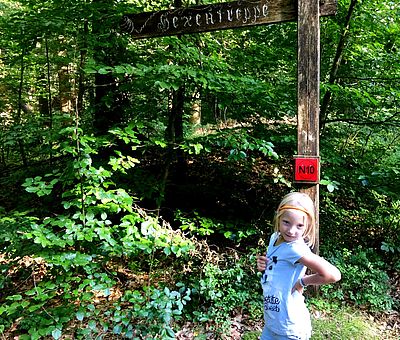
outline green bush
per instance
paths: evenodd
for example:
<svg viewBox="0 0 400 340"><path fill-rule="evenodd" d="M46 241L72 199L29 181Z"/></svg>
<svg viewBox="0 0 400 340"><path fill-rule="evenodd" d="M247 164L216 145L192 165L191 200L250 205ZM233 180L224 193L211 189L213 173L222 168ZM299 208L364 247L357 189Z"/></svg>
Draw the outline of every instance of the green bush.
<svg viewBox="0 0 400 340"><path fill-rule="evenodd" d="M258 276L254 272L255 255L242 255L232 250L230 254L226 254L225 257L219 257L217 261L205 263L198 275L191 278L192 296L192 306L195 307L191 310L194 322L207 323L211 325L216 333L222 334L226 332L229 327L231 318L234 314L243 312L250 313L250 317L257 319L262 317L262 299Z"/></svg>
<svg viewBox="0 0 400 340"><path fill-rule="evenodd" d="M384 263L377 255L376 251L369 249L365 249L359 247L352 251L345 249L336 252L331 261L338 267L342 274L342 279L338 284L321 286L321 292L330 299L346 302L351 302L358 306L362 306L374 311L386 311L391 310L394 304L393 298L389 295L390 291L390 284L388 275L384 270Z"/></svg>
<svg viewBox="0 0 400 340"><path fill-rule="evenodd" d="M115 301L115 312L104 314L94 301L105 301L119 283L118 275L109 265L114 261L135 262L144 267L151 277L155 252L159 262L166 262L169 257L179 258L185 256L193 247L193 242L160 221L159 217L148 214L137 206L132 193L116 187L113 179L117 173L124 173L137 164L136 160L117 151L107 164L95 165L92 157L97 147L94 139L83 135L79 129L67 128L62 132L70 137L61 150L72 159L70 167L56 170L49 174L26 179L24 186L27 191L41 198L52 195L57 184L62 188L60 206L56 213L48 212L43 216L36 216L32 213L3 215L0 219L0 248L3 254L0 261L2 295L0 299L0 332L7 332L12 323L16 325L15 333L22 339L37 339L48 336L58 339L66 333L73 320L81 321L79 336L97 336L101 333L108 334L134 334L133 320L138 320L148 334L160 334L165 338L173 334L172 326L174 318L178 318L182 312L184 304L190 299L190 291L181 286L178 291L170 290L165 283L163 289L150 286L144 291ZM129 126L124 130L114 130L115 135L135 149L138 143L132 130ZM125 312L128 303L140 307L130 312ZM13 282L23 282L23 286L16 286ZM124 319L118 314L118 310L125 314Z"/></svg>

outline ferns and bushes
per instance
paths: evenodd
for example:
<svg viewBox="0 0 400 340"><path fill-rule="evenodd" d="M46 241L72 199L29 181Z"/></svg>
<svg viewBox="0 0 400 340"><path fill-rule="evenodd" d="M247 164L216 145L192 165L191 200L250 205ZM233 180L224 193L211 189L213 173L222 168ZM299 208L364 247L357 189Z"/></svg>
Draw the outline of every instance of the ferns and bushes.
<svg viewBox="0 0 400 340"><path fill-rule="evenodd" d="M117 182L141 163L134 153L142 145L132 127L112 130L116 145L122 141L132 150L127 154L115 149L105 164L97 162L95 156L100 148L109 148L112 143L96 146L97 140L83 135L81 130L65 129L62 135L65 141L60 150L61 155L70 160L70 166L55 168L50 172L26 179L22 185L28 193L36 195L41 209L36 211L3 211L0 220L2 256L0 260L1 276L0 332L8 336L19 335L21 339L38 339L48 336L58 339L65 335L81 338L100 338L108 336L137 339L147 337L172 339L185 322L196 324L217 335L229 334L231 318L236 314L245 315L249 322L256 322L262 319L261 294L258 283L259 277L255 271L255 254L263 249L252 241L258 230L245 225L227 228L222 222L203 217L196 213L191 216L178 211L175 217L174 228L158 214L141 208L132 182L120 189ZM385 252L398 252L389 239L385 239L380 256L377 250L359 246L351 249L329 246L323 250L342 271L343 279L339 284L321 287L321 297L333 305L352 305L373 311L389 311L399 304L390 295L390 282L386 272L390 264L384 261ZM388 215L383 204L377 207L374 222ZM343 210L334 210L336 221L345 220L348 213ZM368 230L370 215L364 214L364 229ZM334 206L328 198L327 211ZM310 300L311 305L318 306L318 300ZM243 251L244 244L252 248ZM42 206L40 200L47 200Z"/></svg>

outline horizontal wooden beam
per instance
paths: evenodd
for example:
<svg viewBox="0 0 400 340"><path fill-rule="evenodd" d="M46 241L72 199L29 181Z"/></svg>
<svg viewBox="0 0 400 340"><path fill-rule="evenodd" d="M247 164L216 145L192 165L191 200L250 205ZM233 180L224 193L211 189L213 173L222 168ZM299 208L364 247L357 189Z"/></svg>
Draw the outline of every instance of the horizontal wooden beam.
<svg viewBox="0 0 400 340"><path fill-rule="evenodd" d="M253 0L239 0L239 1L197 6L152 12L144 12L136 14L127 14L123 16L120 29L131 34L136 39L203 32L275 23L293 21L297 20L297 0L274 0L276 1L264 0L259 1ZM324 16L335 15L337 10L337 0L320 0L319 3L320 16Z"/></svg>

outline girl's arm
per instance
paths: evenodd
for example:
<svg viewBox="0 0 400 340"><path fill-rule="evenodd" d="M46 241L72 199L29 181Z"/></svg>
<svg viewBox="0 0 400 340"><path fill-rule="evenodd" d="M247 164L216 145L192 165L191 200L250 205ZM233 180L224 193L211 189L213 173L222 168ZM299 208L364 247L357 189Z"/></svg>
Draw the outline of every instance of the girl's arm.
<svg viewBox="0 0 400 340"><path fill-rule="evenodd" d="M311 253L299 259L299 263L300 262L311 270L313 274L309 275L305 275L302 280L305 285L319 285L337 282L341 279L341 274L337 267L336 267L321 257L313 253ZM297 282L294 288L302 292L302 286L300 282Z"/></svg>

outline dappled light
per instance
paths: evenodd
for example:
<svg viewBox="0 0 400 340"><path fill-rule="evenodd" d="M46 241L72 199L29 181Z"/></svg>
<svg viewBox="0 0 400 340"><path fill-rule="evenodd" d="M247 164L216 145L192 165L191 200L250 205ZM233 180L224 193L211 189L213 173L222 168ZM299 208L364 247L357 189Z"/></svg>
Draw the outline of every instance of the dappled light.
<svg viewBox="0 0 400 340"><path fill-rule="evenodd" d="M324 1L319 8L319 47L300 29L308 20L297 23L295 1L241 1L229 2L184 0L162 1L127 0L121 1L27 1L1 0L0 5L0 231L0 339L258 339L263 329L263 299L256 255L266 253L275 213L281 198L291 191L308 191L316 195L318 232L315 251L341 271L340 282L305 288L299 280L312 321L313 339L398 339L400 335L400 154L399 121L400 89L400 4L394 1ZM137 32L139 22L147 31Z"/></svg>

